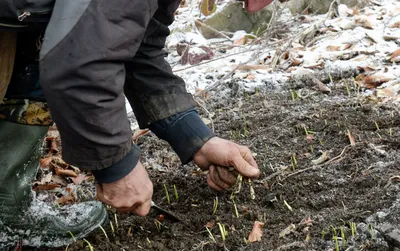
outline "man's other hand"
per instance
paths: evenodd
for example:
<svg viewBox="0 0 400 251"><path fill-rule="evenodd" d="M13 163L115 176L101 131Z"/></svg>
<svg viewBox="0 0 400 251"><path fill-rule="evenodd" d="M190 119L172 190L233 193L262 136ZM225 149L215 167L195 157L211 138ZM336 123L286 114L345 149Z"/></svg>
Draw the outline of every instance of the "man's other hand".
<svg viewBox="0 0 400 251"><path fill-rule="evenodd" d="M118 181L111 183L96 184L97 193L97 197L104 203L116 208L120 212L132 212L138 215L143 216L147 215L150 210L153 192L153 185L146 170L143 166L140 161L139 161L136 167L127 175Z"/></svg>
<svg viewBox="0 0 400 251"><path fill-rule="evenodd" d="M247 178L255 178L259 177L260 173L258 166L253 157L251 151L247 147L239 145L230 141L215 137L207 141L197 153L193 157L195 163L203 170L209 170L207 177L207 182L210 187L216 190L220 191L228 188L235 184L236 178L238 173ZM228 169L233 167L233 170Z"/></svg>

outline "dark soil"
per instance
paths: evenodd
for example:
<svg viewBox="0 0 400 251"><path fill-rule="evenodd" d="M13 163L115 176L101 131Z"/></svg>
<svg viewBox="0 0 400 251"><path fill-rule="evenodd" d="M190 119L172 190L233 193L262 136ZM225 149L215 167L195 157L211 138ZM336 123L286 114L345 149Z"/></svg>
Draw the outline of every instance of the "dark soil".
<svg viewBox="0 0 400 251"><path fill-rule="evenodd" d="M400 118L397 110L389 104L375 104L360 96L356 89L350 89L350 97L343 83L339 82L331 86L333 92L327 95L303 86L290 86L262 92L239 94L230 93L217 99L215 94L205 100L207 107L214 115L215 131L220 136L251 147L263 175L252 183L257 197L251 200L249 184L244 184L241 191L235 198L239 216L236 218L231 192L216 192L208 188L204 177L193 164L182 167L169 146L151 134L140 138L138 143L143 151L143 160L147 167L154 183L154 201L182 218L184 222L172 222L166 215L163 221L155 210L143 218L132 215L117 214L118 227L116 226L114 213L110 209L110 218L115 231L106 228L110 241L106 240L104 234L99 230L91 234L87 239L96 250L335 250L334 236L338 237L337 247L341 250L392 250L390 246L373 226L368 225L367 218L375 213L391 206L395 200L399 189L394 178L400 172ZM265 222L261 242L247 243L248 236L256 220ZM330 160L319 165L313 165L311 161L319 158L323 152L328 152ZM79 241L69 246L68 250L89 250L85 242ZM217 222L226 226L228 234L224 242ZM280 233L294 223L294 229L282 237ZM356 145L350 146L348 131L355 139ZM171 204L167 203L164 185L168 188ZM353 237L349 222L356 223L356 230ZM213 204L218 197L218 208L213 216ZM303 97L292 98L292 93L300 91ZM215 241L210 238L205 225L209 227ZM178 201L174 195L174 184L179 195ZM309 217L313 223L304 223ZM156 218L162 222L157 225Z"/></svg>

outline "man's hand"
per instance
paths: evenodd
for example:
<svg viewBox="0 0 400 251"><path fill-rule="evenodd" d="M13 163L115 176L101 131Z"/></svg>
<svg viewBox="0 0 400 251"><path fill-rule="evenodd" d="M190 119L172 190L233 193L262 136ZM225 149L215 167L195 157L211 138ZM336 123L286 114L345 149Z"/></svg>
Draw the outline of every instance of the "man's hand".
<svg viewBox="0 0 400 251"><path fill-rule="evenodd" d="M215 137L207 141L203 146L194 156L194 162L203 170L209 170L207 177L207 183L212 188L220 191L228 188L236 183L236 177L238 173L247 178L257 178L260 174L257 163L255 161L250 151L247 147L236 144L230 141ZM228 169L233 167L234 171Z"/></svg>
<svg viewBox="0 0 400 251"><path fill-rule="evenodd" d="M97 193L97 197L104 203L116 208L120 212L132 212L138 215L143 216L147 215L150 210L153 192L153 185L146 170L140 162L138 162L137 166L127 175L123 178L113 183L99 184L96 185Z"/></svg>

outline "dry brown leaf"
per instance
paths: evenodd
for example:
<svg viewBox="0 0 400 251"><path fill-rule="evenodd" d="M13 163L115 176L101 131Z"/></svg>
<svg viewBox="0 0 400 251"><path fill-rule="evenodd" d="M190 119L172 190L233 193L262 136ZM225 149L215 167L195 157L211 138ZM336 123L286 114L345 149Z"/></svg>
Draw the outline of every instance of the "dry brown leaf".
<svg viewBox="0 0 400 251"><path fill-rule="evenodd" d="M270 69L270 67L266 65L233 65L231 66L233 69L238 68L238 70L246 71L253 70L266 70Z"/></svg>
<svg viewBox="0 0 400 251"><path fill-rule="evenodd" d="M132 138L133 141L135 142L141 137L150 133L150 130L148 129L142 129L144 130L139 130L135 132Z"/></svg>
<svg viewBox="0 0 400 251"><path fill-rule="evenodd" d="M373 29L372 23L371 22L368 17L363 15L364 16L356 16L355 19L355 23L358 25L363 27L364 28L369 29Z"/></svg>
<svg viewBox="0 0 400 251"><path fill-rule="evenodd" d="M53 183L60 184L62 186L67 186L68 184L64 176L60 175L56 175L58 174L54 175L51 178L51 182Z"/></svg>
<svg viewBox="0 0 400 251"><path fill-rule="evenodd" d="M373 74L375 75L368 76L364 78L363 83L364 84L366 88L375 88L381 85L394 79L392 76L389 76L381 74Z"/></svg>
<svg viewBox="0 0 400 251"><path fill-rule="evenodd" d="M43 158L40 159L40 164L41 168L47 168L51 162L53 158L51 154L50 156Z"/></svg>
<svg viewBox="0 0 400 251"><path fill-rule="evenodd" d="M300 223L300 225L304 225L311 226L313 222L313 221L309 216L308 218L304 218Z"/></svg>
<svg viewBox="0 0 400 251"><path fill-rule="evenodd" d="M256 78L254 74L251 74L247 75L246 79L251 80L255 80L255 78Z"/></svg>
<svg viewBox="0 0 400 251"><path fill-rule="evenodd" d="M210 229L212 229L215 225L215 221L209 221L211 222L207 222L205 226L206 227Z"/></svg>
<svg viewBox="0 0 400 251"><path fill-rule="evenodd" d="M383 37L385 41L395 41L399 39L400 39L400 37L398 36L388 35L384 35Z"/></svg>
<svg viewBox="0 0 400 251"><path fill-rule="evenodd" d="M294 60L293 58L290 66L298 66L303 63L303 61L295 58Z"/></svg>
<svg viewBox="0 0 400 251"><path fill-rule="evenodd" d="M390 59L391 62L395 63L400 62L400 49L398 49L392 53Z"/></svg>
<svg viewBox="0 0 400 251"><path fill-rule="evenodd" d="M357 69L361 72L371 72L376 70L377 69L370 66L358 66Z"/></svg>
<svg viewBox="0 0 400 251"><path fill-rule="evenodd" d="M327 151L322 152L322 155L317 159L310 161L313 163L311 164L317 165L321 164L329 159L329 152Z"/></svg>
<svg viewBox="0 0 400 251"><path fill-rule="evenodd" d="M55 188L59 188L60 186L60 184L56 184L52 183L50 184L34 184L33 186L33 190L37 192L37 191L41 191L54 190Z"/></svg>
<svg viewBox="0 0 400 251"><path fill-rule="evenodd" d="M85 174L81 173L79 174L77 175L79 176L71 178L74 184L77 185L81 184L84 180L85 181L87 176Z"/></svg>
<svg viewBox="0 0 400 251"><path fill-rule="evenodd" d="M307 140L309 141L313 141L314 140L314 136L312 134L308 134L306 137Z"/></svg>
<svg viewBox="0 0 400 251"><path fill-rule="evenodd" d="M262 232L262 228L264 225L264 223L259 221L255 221L253 227L253 228L249 235L248 240L250 243L254 242L261 241L261 238L263 234Z"/></svg>
<svg viewBox="0 0 400 251"><path fill-rule="evenodd" d="M290 224L290 225L279 233L279 238L282 238L287 235L295 231L296 227L294 224Z"/></svg>
<svg viewBox="0 0 400 251"><path fill-rule="evenodd" d="M75 197L71 194L69 194L67 195L62 197L57 200L57 203L60 205L72 204L76 202L76 201Z"/></svg>
<svg viewBox="0 0 400 251"><path fill-rule="evenodd" d="M400 21L398 21L396 22L389 27L391 28L400 28Z"/></svg>
<svg viewBox="0 0 400 251"><path fill-rule="evenodd" d="M55 140L53 140L51 141L50 150L49 148L50 152L54 153L58 153L59 151L57 144Z"/></svg>
<svg viewBox="0 0 400 251"><path fill-rule="evenodd" d="M356 145L356 142L354 137L348 129L347 135L349 139L350 143L352 146Z"/></svg>
<svg viewBox="0 0 400 251"><path fill-rule="evenodd" d="M350 49L353 45L352 43L345 43L343 49L344 50Z"/></svg>
<svg viewBox="0 0 400 251"><path fill-rule="evenodd" d="M245 45L247 41L247 37L245 36L239 39L235 40L233 44L237 46L241 45Z"/></svg>
<svg viewBox="0 0 400 251"><path fill-rule="evenodd" d="M330 51L340 51L341 49L341 47L339 46L329 45L331 46L327 46L327 50Z"/></svg>
<svg viewBox="0 0 400 251"><path fill-rule="evenodd" d="M55 171L57 175L61 175L73 177L77 177L78 175L73 170L63 169L57 166L55 166Z"/></svg>

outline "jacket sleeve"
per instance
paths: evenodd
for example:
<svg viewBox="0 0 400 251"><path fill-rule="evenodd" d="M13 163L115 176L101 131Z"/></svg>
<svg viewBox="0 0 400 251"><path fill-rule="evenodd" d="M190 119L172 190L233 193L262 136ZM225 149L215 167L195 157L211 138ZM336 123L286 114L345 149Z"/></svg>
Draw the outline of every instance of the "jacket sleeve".
<svg viewBox="0 0 400 251"><path fill-rule="evenodd" d="M120 161L132 151L131 132L125 109L124 87L126 74L125 65L137 52L151 19L158 7L158 0L135 1L127 0L116 1L102 0L57 0L52 15L50 22L46 30L43 44L40 54L40 81L53 118L56 123L61 136L62 144L63 158L69 163L88 170L99 170L111 166Z"/></svg>

